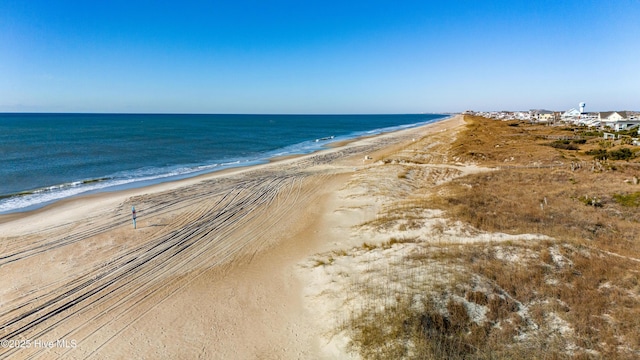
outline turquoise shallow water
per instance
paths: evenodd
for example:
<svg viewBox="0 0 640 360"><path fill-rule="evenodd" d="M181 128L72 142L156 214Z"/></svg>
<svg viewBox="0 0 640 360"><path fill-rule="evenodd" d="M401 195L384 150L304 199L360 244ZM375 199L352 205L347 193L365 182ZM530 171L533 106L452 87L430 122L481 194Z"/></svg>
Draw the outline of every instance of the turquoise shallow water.
<svg viewBox="0 0 640 360"><path fill-rule="evenodd" d="M190 115L168 114L0 114L0 213L30 210L57 200L88 192L107 191L150 184L238 166L263 162L275 156L313 152L331 142L419 125L443 119L445 115L432 114L410 115Z"/></svg>

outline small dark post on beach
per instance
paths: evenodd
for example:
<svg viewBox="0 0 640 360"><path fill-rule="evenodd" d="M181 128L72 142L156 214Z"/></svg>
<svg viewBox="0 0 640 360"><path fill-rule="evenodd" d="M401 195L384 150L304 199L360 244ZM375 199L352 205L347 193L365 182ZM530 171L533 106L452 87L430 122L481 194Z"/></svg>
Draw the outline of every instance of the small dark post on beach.
<svg viewBox="0 0 640 360"><path fill-rule="evenodd" d="M135 230L137 228L136 224L136 220L137 216L136 215L136 211L134 206L132 206L132 214L133 226Z"/></svg>

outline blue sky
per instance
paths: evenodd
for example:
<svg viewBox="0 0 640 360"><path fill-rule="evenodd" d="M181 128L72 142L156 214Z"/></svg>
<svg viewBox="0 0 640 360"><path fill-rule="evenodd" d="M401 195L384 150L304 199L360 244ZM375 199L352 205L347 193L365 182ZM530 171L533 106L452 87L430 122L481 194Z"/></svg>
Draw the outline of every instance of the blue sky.
<svg viewBox="0 0 640 360"><path fill-rule="evenodd" d="M583 1L345 1L142 1L26 1L0 0L0 112L129 112L212 113L397 113L452 112L467 110L512 110L538 108L565 110L585 100L588 111L640 110L640 0Z"/></svg>

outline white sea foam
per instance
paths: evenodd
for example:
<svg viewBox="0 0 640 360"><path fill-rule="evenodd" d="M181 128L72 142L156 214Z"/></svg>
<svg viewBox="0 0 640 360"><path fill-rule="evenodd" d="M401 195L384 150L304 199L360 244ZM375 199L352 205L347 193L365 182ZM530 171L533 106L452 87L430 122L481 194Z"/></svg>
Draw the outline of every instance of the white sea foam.
<svg viewBox="0 0 640 360"><path fill-rule="evenodd" d="M20 193L0 200L0 214L29 210L40 207L55 201L83 194L122 189L148 185L176 179L184 178L209 172L216 171L232 167L249 165L261 163L275 157L297 154L305 154L320 150L330 143L404 129L419 126L443 119L436 119L423 122L389 127L371 130L354 132L346 135L336 136L328 134L319 141L315 139L294 144L258 155L252 158L226 159L222 161L213 161L209 164L204 164L158 168L145 168L113 174L102 178L77 181L49 186Z"/></svg>

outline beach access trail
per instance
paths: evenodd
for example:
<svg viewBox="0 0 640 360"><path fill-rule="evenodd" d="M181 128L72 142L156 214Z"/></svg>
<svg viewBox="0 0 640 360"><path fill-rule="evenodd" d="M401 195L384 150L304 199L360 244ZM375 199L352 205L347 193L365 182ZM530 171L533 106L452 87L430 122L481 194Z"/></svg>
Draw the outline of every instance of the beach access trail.
<svg viewBox="0 0 640 360"><path fill-rule="evenodd" d="M359 140L316 153L257 166L217 173L140 189L86 196L61 202L34 212L0 217L0 338L15 341L14 346L0 347L0 358L185 358L318 358L320 345L314 315L304 304L301 280L296 274L296 264L312 254L330 249L337 230L352 223L355 219L329 217L340 205L334 194L358 171L374 163L368 157L388 152L428 133L462 125L461 116L433 124ZM137 230L131 224L131 206L137 209Z"/></svg>

